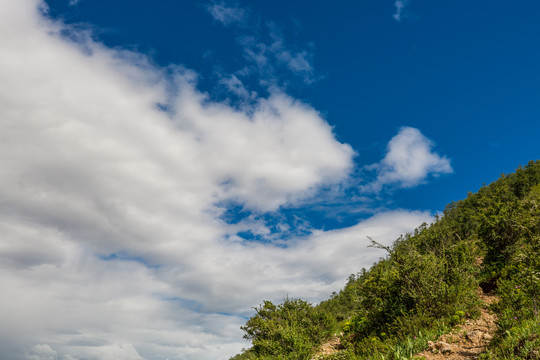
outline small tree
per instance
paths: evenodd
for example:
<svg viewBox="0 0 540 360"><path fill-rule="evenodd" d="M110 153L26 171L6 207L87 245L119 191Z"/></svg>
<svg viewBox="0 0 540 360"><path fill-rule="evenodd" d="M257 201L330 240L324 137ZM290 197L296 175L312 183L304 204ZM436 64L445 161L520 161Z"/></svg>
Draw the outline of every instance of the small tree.
<svg viewBox="0 0 540 360"><path fill-rule="evenodd" d="M254 354L261 358L286 359L305 359L309 357L317 346L332 330L332 321L326 313L316 309L308 302L298 299L287 299L281 305L275 305L269 301L264 301L263 305L256 308L256 315L250 318L242 328L245 332L244 338L252 341L253 346L251 350Z"/></svg>

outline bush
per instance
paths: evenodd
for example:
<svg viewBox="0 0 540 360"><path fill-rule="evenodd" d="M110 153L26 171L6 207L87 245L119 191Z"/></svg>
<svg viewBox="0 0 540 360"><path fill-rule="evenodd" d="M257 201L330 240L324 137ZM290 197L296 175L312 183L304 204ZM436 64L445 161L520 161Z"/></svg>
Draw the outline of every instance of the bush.
<svg viewBox="0 0 540 360"><path fill-rule="evenodd" d="M499 317L498 332L483 359L540 359L540 302L540 160L517 169L515 174L501 176L499 180L460 201L449 204L440 218L430 225L424 224L412 233L401 236L390 248L372 241L372 246L388 251L386 256L370 268L350 277L346 287L316 307L304 301L287 299L280 305L265 301L243 327L245 338L252 341L254 347L236 356L233 360L270 359L309 359L319 344L339 329L343 333L341 341L344 350L323 359L407 359L425 348L428 339L434 339L466 318L478 316L480 302L476 293L479 283L487 284L486 290L496 289L501 299L495 307Z"/></svg>
<svg viewBox="0 0 540 360"><path fill-rule="evenodd" d="M281 305L275 305L269 301L265 301L263 305L256 308L256 315L250 318L242 328L245 332L244 338L251 340L253 345L251 352L259 358L286 359L307 359L313 352L315 347L332 332L334 323L328 314L314 307L308 302L297 299L286 299Z"/></svg>

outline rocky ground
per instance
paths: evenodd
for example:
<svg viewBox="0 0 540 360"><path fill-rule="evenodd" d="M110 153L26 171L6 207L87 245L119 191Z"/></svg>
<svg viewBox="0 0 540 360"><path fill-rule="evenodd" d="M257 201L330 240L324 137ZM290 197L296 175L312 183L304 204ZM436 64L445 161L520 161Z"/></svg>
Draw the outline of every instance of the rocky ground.
<svg viewBox="0 0 540 360"><path fill-rule="evenodd" d="M462 360L477 359L487 346L491 340L496 329L496 315L489 311L489 306L494 302L498 300L496 296L491 294L486 294L479 288L478 293L483 303L480 316L477 320L469 319L463 324L455 327L450 333L442 335L437 341L429 342L429 348L421 353L417 354L416 358L428 360ZM316 360L328 355L337 353L341 347L340 338L336 336L332 338L321 346L317 354L312 360Z"/></svg>
<svg viewBox="0 0 540 360"><path fill-rule="evenodd" d="M484 294L479 288L479 295L484 303L481 312L481 316L475 320L470 319L463 324L454 328L449 334L442 335L437 341L429 343L429 349L417 355L420 359L431 360L454 360L477 359L484 350L491 340L496 329L496 316L489 311L489 305L498 300L496 296L489 294Z"/></svg>
<svg viewBox="0 0 540 360"><path fill-rule="evenodd" d="M317 353L312 359L313 360L317 360L323 358L324 356L331 355L337 353L342 346L341 347L341 342L340 337L336 336L328 340L326 343L322 344Z"/></svg>

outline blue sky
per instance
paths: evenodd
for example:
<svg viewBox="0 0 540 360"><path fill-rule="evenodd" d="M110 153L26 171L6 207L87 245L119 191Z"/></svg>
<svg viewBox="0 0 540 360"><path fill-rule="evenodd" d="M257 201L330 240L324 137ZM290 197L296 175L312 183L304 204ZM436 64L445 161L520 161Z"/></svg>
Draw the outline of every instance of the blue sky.
<svg viewBox="0 0 540 360"><path fill-rule="evenodd" d="M245 49L239 39L250 36L259 42L269 45L274 30L285 48L297 54L306 54L310 81L303 81L306 74L278 69L272 74L291 96L302 100L321 112L334 129L337 139L351 145L358 155L355 161L361 166L379 161L389 139L403 126L415 127L436 143L437 151L450 157L455 173L430 185L407 191L392 199L398 206L437 209L488 182L537 156L538 111L535 100L538 95L539 72L534 70L540 59L539 44L534 40L540 29L534 15L540 7L536 1L526 1L515 4L481 1L472 3L463 1L436 3L424 1L405 1L398 21L391 15L397 15L396 3L389 1L348 1L338 5L328 2L295 1L212 3L242 13L241 19L225 24L211 17L205 1L162 1L151 5L143 1L80 1L75 7L63 0L48 1L52 16L70 23L82 23L94 30L95 36L109 46L133 49L148 55L159 65L181 64L199 75L199 89L220 100L231 95L216 87L222 74L232 74L246 66ZM260 86L261 73L241 79L249 90L264 94L266 88Z"/></svg>
<svg viewBox="0 0 540 360"><path fill-rule="evenodd" d="M0 348L11 360L162 359L227 359L247 345L239 328L263 300L281 301L286 295L318 302L343 286L349 274L369 266L383 254L368 246L368 236L388 245L401 234L431 220L444 206L538 156L540 60L539 2L390 0L386 1L202 1L6 0L0 4L0 175L3 186L0 192L0 281L6 290L0 296Z"/></svg>

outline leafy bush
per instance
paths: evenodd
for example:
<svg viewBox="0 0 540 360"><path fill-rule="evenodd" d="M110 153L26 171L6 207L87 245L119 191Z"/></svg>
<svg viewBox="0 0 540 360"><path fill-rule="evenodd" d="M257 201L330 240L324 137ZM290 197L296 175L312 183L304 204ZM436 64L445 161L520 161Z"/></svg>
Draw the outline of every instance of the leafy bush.
<svg viewBox="0 0 540 360"><path fill-rule="evenodd" d="M252 341L253 345L251 352L261 359L306 359L313 353L314 347L329 335L333 328L334 323L328 314L314 307L308 302L297 299L286 299L281 305L275 305L269 301L265 301L263 305L256 308L256 315L249 319L242 328L245 332L244 337Z"/></svg>
<svg viewBox="0 0 540 360"><path fill-rule="evenodd" d="M504 336L502 336L492 342L493 346L484 354L479 358L484 360L499 359L511 360L516 359L540 359L540 319L536 318L523 321L514 320L514 325L504 332Z"/></svg>
<svg viewBox="0 0 540 360"><path fill-rule="evenodd" d="M540 211L540 160L517 169L514 174L502 176L495 182L462 200L448 205L442 217L437 217L433 224L424 224L412 233L402 236L390 247L383 246L372 240L372 245L386 251L388 255L368 269L350 277L345 288L317 306L313 306L305 301L287 299L280 305L265 301L243 328L246 338L252 341L253 347L236 356L233 360L270 359L310 359L319 344L336 331L341 332L342 352L320 358L329 360L348 359L409 359L426 348L428 340L433 340L466 318L478 316L480 303L476 292L480 283L484 289L497 291L501 300L494 307L499 316L498 331L483 359L540 359Z"/></svg>

